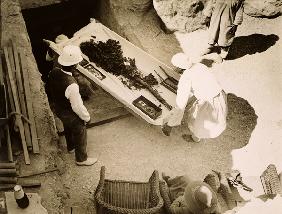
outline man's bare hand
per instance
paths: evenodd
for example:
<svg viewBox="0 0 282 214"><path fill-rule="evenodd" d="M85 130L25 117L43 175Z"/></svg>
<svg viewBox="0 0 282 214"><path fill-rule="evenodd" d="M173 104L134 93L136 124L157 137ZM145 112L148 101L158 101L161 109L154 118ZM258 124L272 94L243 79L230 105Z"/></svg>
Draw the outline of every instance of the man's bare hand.
<svg viewBox="0 0 282 214"><path fill-rule="evenodd" d="M49 46L51 45L51 41L46 39L43 39L43 42Z"/></svg>

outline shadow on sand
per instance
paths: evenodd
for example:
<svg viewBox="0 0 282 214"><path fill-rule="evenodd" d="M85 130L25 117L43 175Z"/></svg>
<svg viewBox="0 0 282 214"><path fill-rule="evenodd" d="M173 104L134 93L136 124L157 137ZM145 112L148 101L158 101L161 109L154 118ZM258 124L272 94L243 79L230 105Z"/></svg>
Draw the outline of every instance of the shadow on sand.
<svg viewBox="0 0 282 214"><path fill-rule="evenodd" d="M252 133L257 123L257 116L254 109L249 103L248 101L231 93L227 94L228 111L227 120L227 126L225 131L223 132L222 137L227 139L229 138L232 142L225 142L231 144L235 143L236 144L232 145L232 149L237 149L243 147L249 143L249 140Z"/></svg>
<svg viewBox="0 0 282 214"><path fill-rule="evenodd" d="M267 35L259 34L250 34L252 35L235 37L228 54L227 60L233 60L242 57L246 55L251 55L256 53L260 53L265 51L272 46L279 40L279 36L278 36L274 34Z"/></svg>

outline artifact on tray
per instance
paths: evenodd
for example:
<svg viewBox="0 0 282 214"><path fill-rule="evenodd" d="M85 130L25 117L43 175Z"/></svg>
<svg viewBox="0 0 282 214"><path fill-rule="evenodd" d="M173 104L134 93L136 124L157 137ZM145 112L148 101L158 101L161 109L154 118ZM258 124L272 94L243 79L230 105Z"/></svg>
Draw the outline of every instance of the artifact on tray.
<svg viewBox="0 0 282 214"><path fill-rule="evenodd" d="M131 83L125 85L131 85L138 89L146 89L152 94L165 106L170 110L172 109L172 106L168 104L164 98L162 98L158 91L152 87L158 83L154 76L150 73L148 76L144 76L136 66L135 59L124 57L119 41L114 40L110 39L105 42L99 41L95 42L92 38L90 41L87 41L80 44L81 51L87 56L91 62L93 62L98 66L102 68L106 71L116 76L122 76L126 78ZM123 83L127 83L124 80Z"/></svg>
<svg viewBox="0 0 282 214"><path fill-rule="evenodd" d="M103 74L92 65L91 64L87 64L84 68L86 69L91 73L97 78L101 80L103 80L106 76Z"/></svg>
<svg viewBox="0 0 282 214"><path fill-rule="evenodd" d="M134 106L135 106L140 109L140 110L146 114L151 118L155 120L156 119L161 115L162 111L162 109L144 97L142 96L139 97L133 101Z"/></svg>

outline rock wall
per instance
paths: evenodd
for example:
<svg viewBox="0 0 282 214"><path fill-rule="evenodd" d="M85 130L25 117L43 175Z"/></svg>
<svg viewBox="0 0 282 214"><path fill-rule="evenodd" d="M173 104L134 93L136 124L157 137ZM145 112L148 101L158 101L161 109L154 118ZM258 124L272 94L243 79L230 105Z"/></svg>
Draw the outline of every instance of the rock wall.
<svg viewBox="0 0 282 214"><path fill-rule="evenodd" d="M29 37L27 31L24 20L21 13L21 9L18 0L1 0L1 45L2 47L8 44L11 37L18 47L23 49L26 60L27 60L25 64L27 68L29 74L29 78L35 118L35 121L41 150L47 149L52 141L56 138L56 133L54 123L53 115L50 109L47 97L45 91L43 83L41 80L41 75L38 70L36 62L33 55Z"/></svg>
<svg viewBox="0 0 282 214"><path fill-rule="evenodd" d="M163 33L163 28L161 28L162 22L153 6L153 0L140 0L136 3L138 1L120 0L104 0L100 1L98 9L100 13L99 16L99 20L105 25L137 46L144 50L148 53L167 64L170 64L170 60L172 55L181 50L180 47L176 47L174 42L177 42L175 37L173 34L169 35ZM167 44L164 46L159 44ZM154 41L158 41L157 43Z"/></svg>
<svg viewBox="0 0 282 214"><path fill-rule="evenodd" d="M191 32L204 27L200 22L202 15L202 11L207 1L208 0L153 0L153 4L158 14L168 29L168 30L173 31Z"/></svg>
<svg viewBox="0 0 282 214"><path fill-rule="evenodd" d="M66 0L19 0L21 8L24 9L34 8L39 7L45 6L53 4L61 3L62 2Z"/></svg>
<svg viewBox="0 0 282 214"><path fill-rule="evenodd" d="M274 17L282 14L282 1L280 0L245 0L244 7L244 9L245 13L251 16L256 17Z"/></svg>
<svg viewBox="0 0 282 214"><path fill-rule="evenodd" d="M39 140L40 151L40 155L34 155L30 152L31 165L25 165L23 155L17 156L17 161L20 165L20 171L23 173L30 173L35 171L39 171L56 166L61 167L62 163L57 146L57 136L54 123L54 118L49 106L43 83L41 80L41 75L38 70L36 62L33 55L29 37L24 20L22 16L20 5L18 0L1 0L1 47L5 46L11 37L18 47L24 51L26 62L25 64L28 71L35 118L36 127ZM62 194L63 190L62 183L54 174L43 177L40 179L42 186L41 188L36 190L42 197L42 203L44 207L46 207L49 213L59 213L57 212L62 206L62 198L58 193Z"/></svg>
<svg viewBox="0 0 282 214"><path fill-rule="evenodd" d="M98 10L99 10L99 16L102 23L110 28L114 31L123 36L138 46L142 48L142 46L139 41L139 40L135 34L134 29L141 25L147 12L153 8L152 4L152 0L139 0L138 2L125 0L105 0L101 1Z"/></svg>
<svg viewBox="0 0 282 214"><path fill-rule="evenodd" d="M209 0L153 0L153 4L155 9L156 9L157 13L164 23L168 30L173 31L191 32L204 27L200 22L202 15L202 11ZM246 14L251 16L258 17L274 17L282 14L282 0L245 0L244 6L244 10Z"/></svg>

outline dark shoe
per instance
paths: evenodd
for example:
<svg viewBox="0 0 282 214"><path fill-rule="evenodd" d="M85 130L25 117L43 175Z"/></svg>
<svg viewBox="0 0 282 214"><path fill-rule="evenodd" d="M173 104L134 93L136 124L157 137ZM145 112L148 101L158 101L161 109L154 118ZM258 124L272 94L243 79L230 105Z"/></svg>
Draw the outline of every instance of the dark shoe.
<svg viewBox="0 0 282 214"><path fill-rule="evenodd" d="M165 123L162 127L162 131L166 136L170 136L172 129L172 127L167 125L167 123Z"/></svg>
<svg viewBox="0 0 282 214"><path fill-rule="evenodd" d="M221 47L221 50L220 55L222 59L226 59L228 54L229 48L231 47Z"/></svg>
<svg viewBox="0 0 282 214"><path fill-rule="evenodd" d="M198 143L202 140L199 138L198 138L195 136L191 134L183 134L182 137L186 142L194 142Z"/></svg>

